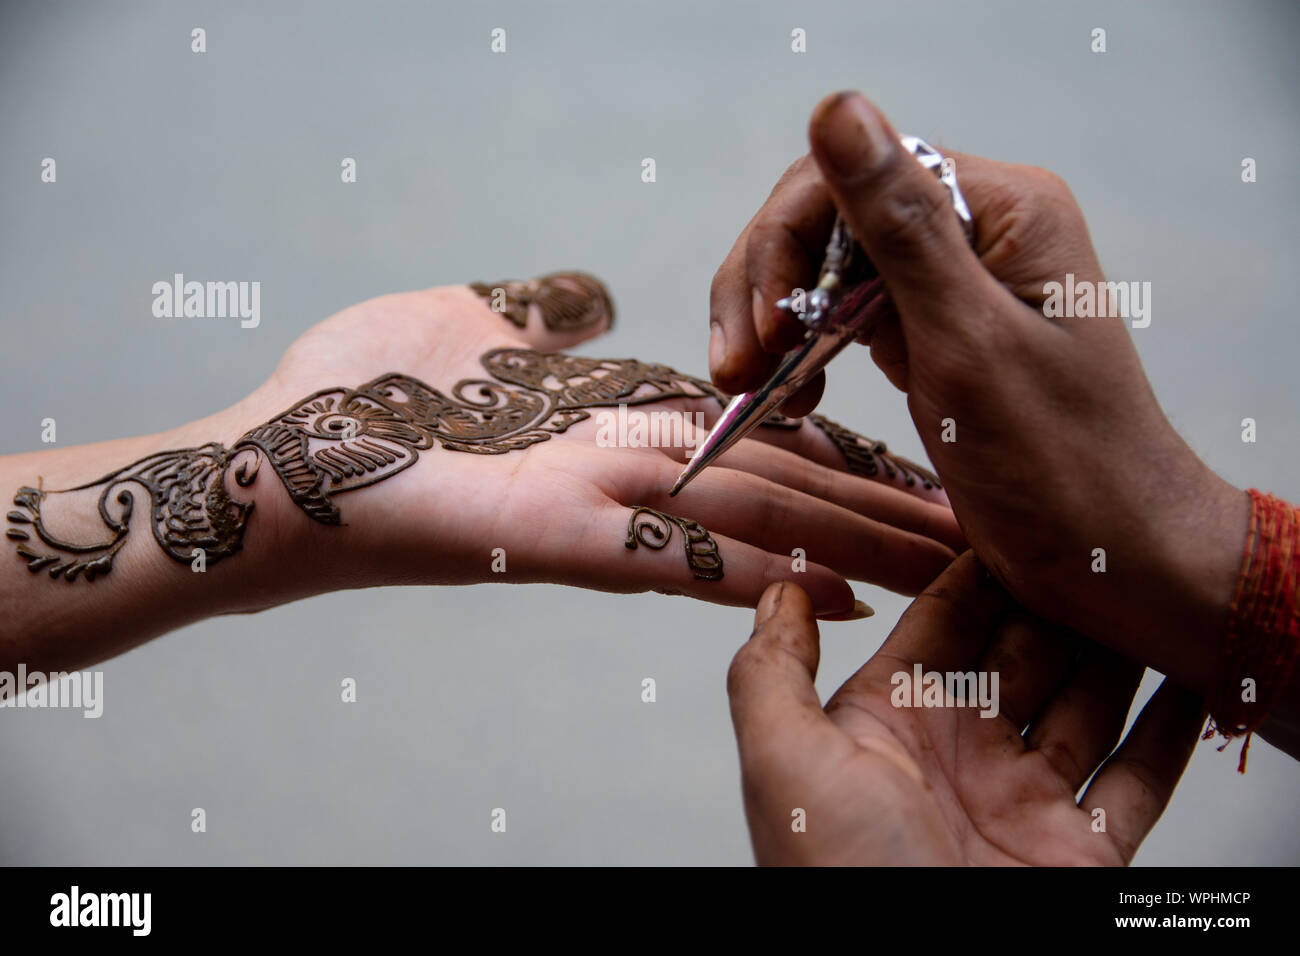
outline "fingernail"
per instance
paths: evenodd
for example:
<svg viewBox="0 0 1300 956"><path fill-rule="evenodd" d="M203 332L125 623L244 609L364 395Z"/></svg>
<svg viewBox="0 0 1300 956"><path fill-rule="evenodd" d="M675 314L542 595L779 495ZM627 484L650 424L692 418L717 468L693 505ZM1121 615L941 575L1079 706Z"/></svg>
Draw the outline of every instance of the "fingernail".
<svg viewBox="0 0 1300 956"><path fill-rule="evenodd" d="M776 582L768 587L762 596L756 610L755 623L754 629L755 633L762 628L765 623L775 615L781 604L785 582Z"/></svg>
<svg viewBox="0 0 1300 956"><path fill-rule="evenodd" d="M860 600L855 600L853 610L845 620L853 621L865 619L874 616L875 611L871 606Z"/></svg>
<svg viewBox="0 0 1300 956"><path fill-rule="evenodd" d="M726 357L726 332L724 326L718 322L711 322L710 335L708 351L708 360L710 371L716 373L723 363Z"/></svg>
<svg viewBox="0 0 1300 956"><path fill-rule="evenodd" d="M889 160L897 146L892 133L886 129L879 114L857 92L843 92L820 104L812 123L812 137L814 148L826 168L840 178L848 179L863 175Z"/></svg>
<svg viewBox="0 0 1300 956"><path fill-rule="evenodd" d="M853 608L849 611L836 614L819 617L820 620L830 623L862 620L874 616L875 612L873 608L860 600L855 600Z"/></svg>

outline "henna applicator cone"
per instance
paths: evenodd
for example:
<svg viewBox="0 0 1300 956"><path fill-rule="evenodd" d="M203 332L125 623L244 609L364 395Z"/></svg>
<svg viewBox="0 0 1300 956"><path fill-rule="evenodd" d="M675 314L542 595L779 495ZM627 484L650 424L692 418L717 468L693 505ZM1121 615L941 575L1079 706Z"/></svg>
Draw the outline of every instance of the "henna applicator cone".
<svg viewBox="0 0 1300 956"><path fill-rule="evenodd" d="M697 475L751 430L752 426L760 422L781 403L770 404L757 400L754 393L743 393L733 398L714 427L680 474L669 494L673 497Z"/></svg>
<svg viewBox="0 0 1300 956"><path fill-rule="evenodd" d="M739 394L730 402L709 434L678 477L670 493L673 497L697 475L737 442L779 409L790 398L818 371L853 340L857 333L858 323L851 323L809 335L801 346L787 354L769 380L757 391ZM866 299L878 298L877 288L872 287Z"/></svg>
<svg viewBox="0 0 1300 956"><path fill-rule="evenodd" d="M871 327L889 298L882 279L852 235L847 223L837 214L828 242L817 286L805 297L800 289L775 304L776 309L803 323L807 330L803 344L785 356L768 382L755 392L742 393L733 399L698 451L680 473L669 495L674 496L716 459L792 397L863 331ZM902 136L902 147L947 187L954 211L970 243L974 241L971 213L958 186L953 164L918 137Z"/></svg>

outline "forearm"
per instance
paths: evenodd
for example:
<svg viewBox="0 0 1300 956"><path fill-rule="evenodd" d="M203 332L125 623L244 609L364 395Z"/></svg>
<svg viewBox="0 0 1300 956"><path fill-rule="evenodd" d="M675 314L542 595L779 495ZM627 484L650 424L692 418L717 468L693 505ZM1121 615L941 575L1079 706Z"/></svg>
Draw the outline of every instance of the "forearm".
<svg viewBox="0 0 1300 956"><path fill-rule="evenodd" d="M159 508L149 489L130 473L131 467L166 452L178 453L175 466L184 466L188 452L216 444L226 448L244 431L247 412L241 406L165 433L0 458L0 493L6 497L6 554L0 562L0 671L12 671L20 663L41 671L86 667L180 626L212 615L255 609L282 602L299 590L295 562L283 560L291 529L270 485L238 487L229 473L212 477L235 503L246 506L242 522L215 537L203 529L173 531L167 548L160 543L156 517L176 528L185 515L172 488L172 506ZM120 478L70 491L116 473Z"/></svg>

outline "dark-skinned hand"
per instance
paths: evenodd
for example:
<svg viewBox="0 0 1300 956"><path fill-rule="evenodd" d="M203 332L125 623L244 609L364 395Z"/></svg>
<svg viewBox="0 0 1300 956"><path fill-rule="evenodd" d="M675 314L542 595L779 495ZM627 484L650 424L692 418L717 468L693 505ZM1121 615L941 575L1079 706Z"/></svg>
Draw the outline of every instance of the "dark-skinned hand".
<svg viewBox="0 0 1300 956"><path fill-rule="evenodd" d="M969 543L990 571L1023 606L1167 674L1210 699L1221 687L1221 643L1247 530L1250 500L1202 463L1169 423L1148 384L1124 317L1046 318L1043 306L1048 282L1105 282L1082 213L1065 183L1051 172L940 150L955 161L957 177L976 223L974 247L967 243L943 186L902 149L891 123L861 94L843 93L825 98L812 113L809 154L790 166L713 279L709 368L718 387L735 392L758 386L803 330L772 306L794 288L812 288L837 208L885 280L894 308L863 335L873 359L894 385L906 392L911 415ZM1292 751L1300 682L1293 681L1263 735ZM805 414L817 405L823 383L816 380L786 405L787 414Z"/></svg>

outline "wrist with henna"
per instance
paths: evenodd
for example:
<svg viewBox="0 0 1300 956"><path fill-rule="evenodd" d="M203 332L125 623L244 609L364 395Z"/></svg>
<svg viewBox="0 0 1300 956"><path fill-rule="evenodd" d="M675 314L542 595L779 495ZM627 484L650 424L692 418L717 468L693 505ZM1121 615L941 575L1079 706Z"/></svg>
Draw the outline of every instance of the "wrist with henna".
<svg viewBox="0 0 1300 956"><path fill-rule="evenodd" d="M598 360L523 349L495 349L481 358L492 379L462 379L446 394L413 377L393 372L354 388L324 388L241 436L230 448L219 443L157 452L93 481L66 489L48 490L40 485L19 487L8 515L7 535L30 571L67 582L92 581L109 574L130 533L137 491L142 492L154 538L164 554L177 562L214 564L239 553L254 507L230 493L228 485L250 489L264 468L273 472L293 503L309 518L322 525L340 525L343 516L335 496L378 483L417 463L419 452L437 448L472 454L501 455L544 441L589 417L588 408L698 396L712 389L663 366L628 360ZM44 513L57 500L90 494L103 527L98 539L73 541L51 530Z"/></svg>

